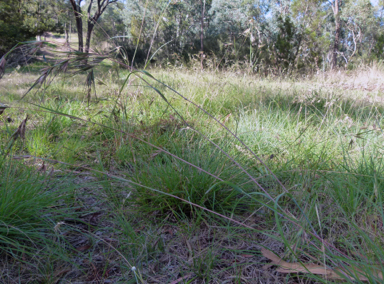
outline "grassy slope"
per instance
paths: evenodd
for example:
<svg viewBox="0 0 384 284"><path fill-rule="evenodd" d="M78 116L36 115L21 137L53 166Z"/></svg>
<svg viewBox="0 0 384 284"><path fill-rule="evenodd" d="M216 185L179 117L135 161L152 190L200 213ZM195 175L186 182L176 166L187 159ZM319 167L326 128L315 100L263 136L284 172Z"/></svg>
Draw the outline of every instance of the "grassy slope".
<svg viewBox="0 0 384 284"><path fill-rule="evenodd" d="M326 264L332 267L347 264L364 268L370 277L377 275L371 265L382 257L383 217L381 197L383 186L382 154L383 136L381 76L381 70L366 69L347 74L328 73L311 79L264 79L237 73L195 73L185 70L151 70L152 74L213 115L241 139L257 155L265 162L266 167L225 130L203 112L158 84L154 84L194 130L186 126L176 113L151 89L143 85L139 79L132 79L119 98L118 91L127 73L109 71L106 65L98 74L99 82L96 96L89 105L84 94L83 77L59 78L48 88L29 94L23 101L17 101L30 85L30 79L35 78L34 69L13 70L0 81L0 102L12 105L2 116L0 137L2 151L6 150L19 123L29 114L25 141L15 140L11 154L24 157L24 164L41 168L43 158L49 174L44 180L66 179L72 182L53 192L52 198L34 203L34 210L50 210L51 222L36 222L36 230L41 232L42 238L51 240L48 245L60 248L60 255L46 254L43 258L54 260L48 265L22 257L22 248L11 253L12 245L3 254L3 265L8 267L9 274L3 274L3 279L28 279L38 281L99 281L109 279L126 283L154 282L167 283L185 276L185 283L257 283L261 280L275 282L294 282L298 279L261 268L268 260L260 255L261 245L273 249L287 260ZM174 195L244 223L248 228L199 209L172 197L160 194L150 188ZM8 171L11 160L6 158L1 164L2 180L18 182L18 174ZM45 245L20 233L19 242L33 243L39 248ZM199 167L195 168L167 154L162 149ZM78 120L51 112L57 111L84 119ZM63 198L54 194L75 187ZM225 153L212 146L203 135L219 146ZM4 219L5 226L15 226L12 219ZM33 210L26 213L25 223L35 214ZM315 282L322 280L313 276L300 275ZM272 170L282 185L267 171L267 165ZM243 166L245 173L226 154ZM62 213L57 198L67 210ZM36 103L45 108L34 107L29 102ZM8 236L4 229L0 234ZM109 177L99 172L108 172ZM5 121L8 116L13 122ZM217 178L229 183L218 182Z"/></svg>

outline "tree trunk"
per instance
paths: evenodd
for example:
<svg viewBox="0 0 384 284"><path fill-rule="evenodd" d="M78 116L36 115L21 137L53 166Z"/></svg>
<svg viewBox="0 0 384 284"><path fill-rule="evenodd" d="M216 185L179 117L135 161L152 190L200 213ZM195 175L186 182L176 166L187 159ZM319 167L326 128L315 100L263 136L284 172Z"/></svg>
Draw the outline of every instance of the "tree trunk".
<svg viewBox="0 0 384 284"><path fill-rule="evenodd" d="M78 36L78 51L83 52L83 30L82 19L80 17L76 17L76 25Z"/></svg>
<svg viewBox="0 0 384 284"><path fill-rule="evenodd" d="M332 69L336 68L337 66L337 56L339 48L340 36L340 22L337 20L335 24L336 24L335 37L333 49L332 67Z"/></svg>
<svg viewBox="0 0 384 284"><path fill-rule="evenodd" d="M70 0L71 3L73 8L76 20L76 25L78 36L78 51L83 52L83 46L84 48L83 39L83 25L82 20L81 9L80 5L77 4L75 0Z"/></svg>
<svg viewBox="0 0 384 284"><path fill-rule="evenodd" d="M340 36L341 26L339 16L339 1L341 0L335 0L334 4L333 9L335 20L335 37L332 54L332 61L331 68L334 69L337 67L337 58L339 47L340 40Z"/></svg>
<svg viewBox="0 0 384 284"><path fill-rule="evenodd" d="M88 22L88 28L86 38L85 53L89 53L90 48L90 44L92 32L94 27L94 24L92 22Z"/></svg>
<svg viewBox="0 0 384 284"><path fill-rule="evenodd" d="M65 43L68 47L69 45L69 36L68 27L69 29L67 22L66 22L64 27L65 31Z"/></svg>
<svg viewBox="0 0 384 284"><path fill-rule="evenodd" d="M200 57L201 55L201 68L203 71L203 67L204 51L204 23L205 5L205 0L200 0L201 6L201 30L200 34L201 46Z"/></svg>
<svg viewBox="0 0 384 284"><path fill-rule="evenodd" d="M91 14L92 6L94 2L91 0L88 6L88 18L87 16L88 22L88 28L86 37L86 41L85 52L88 53L90 48L90 44L92 32L95 24L99 18L103 13L109 4L119 1L117 0L97 0L97 9L93 17ZM83 29L81 5L79 4L84 0L70 0L72 6L75 14L79 40L79 51L84 52L83 35Z"/></svg>

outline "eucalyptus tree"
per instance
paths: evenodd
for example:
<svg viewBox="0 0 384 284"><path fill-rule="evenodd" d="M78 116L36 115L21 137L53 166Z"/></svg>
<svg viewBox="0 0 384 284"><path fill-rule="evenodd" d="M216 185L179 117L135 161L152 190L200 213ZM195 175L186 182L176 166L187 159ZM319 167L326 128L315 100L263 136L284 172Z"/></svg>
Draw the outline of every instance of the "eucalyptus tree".
<svg viewBox="0 0 384 284"><path fill-rule="evenodd" d="M132 42L146 42L150 40L151 36L151 30L153 30L156 25L156 22L160 19L158 1L147 0L133 0L129 1L125 1L124 5L124 9L121 11L124 24L125 24L128 39L132 40Z"/></svg>
<svg viewBox="0 0 384 284"><path fill-rule="evenodd" d="M202 52L204 48L204 33L209 25L209 19L210 15L206 12L210 7L209 5L211 0L196 1L192 0L178 1L131 0L125 2L125 8L123 12L123 16L130 42L134 45L139 45L142 51L148 53L152 50L162 47L158 54L171 60L171 57L176 58L185 53L195 53L196 41L199 37L199 48Z"/></svg>
<svg viewBox="0 0 384 284"><path fill-rule="evenodd" d="M168 18L164 16L164 9L168 4L169 1L163 0L164 1L142 0L132 0L124 2L124 6L121 12L121 16L125 25L126 36L122 38L120 45L123 46L128 56L128 60L130 60L131 64L137 63L141 63L145 61L147 55L152 47L157 47L162 40L161 33L162 29L167 25Z"/></svg>
<svg viewBox="0 0 384 284"><path fill-rule="evenodd" d="M201 0L197 1L186 1L188 4L192 22L196 30L198 30L197 34L200 40L200 49L199 53L201 65L201 69L205 68L203 62L206 55L203 53L205 52L204 47L205 34L207 27L209 27L210 18L211 18L209 13L206 12L211 9L212 0Z"/></svg>
<svg viewBox="0 0 384 284"><path fill-rule="evenodd" d="M72 31L72 26L75 26L75 19L72 6L69 0L64 0L66 1L58 1L59 8L59 12L60 12L58 16L59 17L59 21L61 24L63 28L65 39L66 44L69 45L69 38Z"/></svg>
<svg viewBox="0 0 384 284"><path fill-rule="evenodd" d="M339 47L341 30L341 25L340 12L342 4L342 0L328 0L331 6L333 12L334 22L335 27L334 30L334 39L332 51L332 57L331 66L333 70L337 65L337 59L339 51Z"/></svg>
<svg viewBox="0 0 384 284"><path fill-rule="evenodd" d="M379 23L377 13L368 0L252 0L132 0L123 2L125 7L121 11L129 44L138 48L135 52L149 55L151 50L162 49L157 54L161 58L171 60L183 54L186 59L193 55L200 55L201 65L205 56L216 55L222 63L248 61L250 67L255 70L265 69L286 70L300 69L305 70L319 70L321 66L325 69L327 61L333 69L344 61L349 62L352 58L373 52L377 54L383 54L379 43L384 41L380 40Z"/></svg>
<svg viewBox="0 0 384 284"><path fill-rule="evenodd" d="M109 38L115 38L124 37L125 33L125 26L121 11L124 9L124 5L122 2L118 2L114 5L110 5L106 10L103 15L98 22L98 28L94 29L92 42L99 42L104 41Z"/></svg>
<svg viewBox="0 0 384 284"><path fill-rule="evenodd" d="M108 6L108 5L116 2L119 0L90 0L86 3L81 0L70 0L76 20L76 24L78 35L78 49L80 52L84 52L88 53L90 48L91 38L94 27L97 22ZM87 28L85 48L84 50L83 35L83 16L87 21ZM82 7L82 3L86 4L86 9L83 13Z"/></svg>
<svg viewBox="0 0 384 284"><path fill-rule="evenodd" d="M238 0L228 1L230 0L213 0L209 13L212 17L212 23L209 31L210 35L216 35L220 36L222 40L229 43L233 43L242 36L247 35L253 38L253 32L251 29L253 16L250 12L250 10L253 5L250 1Z"/></svg>
<svg viewBox="0 0 384 284"><path fill-rule="evenodd" d="M268 34L267 22L267 16L270 10L270 2L257 1L251 0L235 0L231 1L225 0L213 0L212 6L210 13L214 15L213 23L210 32L212 35L212 30L224 43L225 51L227 55L232 54L232 56L228 59L236 61L247 56L250 68L253 69L255 64L258 64L261 58L261 54L265 41L269 39L266 35Z"/></svg>
<svg viewBox="0 0 384 284"><path fill-rule="evenodd" d="M201 11L200 20L200 44L201 48L200 50L201 66L202 71L203 69L204 51L204 26L205 18L206 4L206 0L200 0Z"/></svg>
<svg viewBox="0 0 384 284"><path fill-rule="evenodd" d="M351 61L352 57L357 55L369 57L373 48L374 48L376 39L380 33L381 29L379 19L375 14L376 10L369 0L351 0L346 2L341 18L345 24L345 38L343 48L345 51L343 55L347 64Z"/></svg>
<svg viewBox="0 0 384 284"><path fill-rule="evenodd" d="M378 21L374 14L374 8L369 0L334 0L332 1L323 2L324 8L331 6L330 7L332 17L328 18L333 20L333 28L331 30L332 37L331 38L332 42L330 50L330 61L332 69L337 67L339 62L345 61L345 65L348 65L349 59L353 57L356 53L361 52L364 44L368 54L373 46L374 35L380 28Z"/></svg>
<svg viewBox="0 0 384 284"><path fill-rule="evenodd" d="M332 27L328 20L328 11L324 7L324 2L321 0L294 0L292 3L292 18L297 27L301 30L302 39L299 54L301 55L297 58L296 67L299 68L302 66L308 67L312 69L320 70L320 67L325 68L326 56L331 45L331 39L330 35L332 32Z"/></svg>

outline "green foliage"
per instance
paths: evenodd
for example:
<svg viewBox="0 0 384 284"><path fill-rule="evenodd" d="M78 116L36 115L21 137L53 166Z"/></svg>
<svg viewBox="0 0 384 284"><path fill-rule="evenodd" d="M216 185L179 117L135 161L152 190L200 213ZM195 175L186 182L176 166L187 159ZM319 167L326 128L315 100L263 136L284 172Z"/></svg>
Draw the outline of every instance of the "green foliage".
<svg viewBox="0 0 384 284"><path fill-rule="evenodd" d="M58 187L50 184L46 177L38 174L31 168L26 167L19 163L12 162L11 159L3 157L0 161L0 183L1 187L0 194L0 236L1 252L7 252L20 257L22 253L29 253L37 250L40 245L49 243L54 232L54 228L56 220L61 220L66 216L70 216L63 210L56 210L52 208L59 200L64 198L68 194L67 190L58 191Z"/></svg>
<svg viewBox="0 0 384 284"><path fill-rule="evenodd" d="M121 1L107 6L104 14L87 28L92 30L95 23L95 34L92 44L97 45L103 41L103 47L115 45L124 47L131 62L135 53L138 66L154 55L154 62L163 66L170 65L196 67L200 65L200 43L202 3L205 3L204 30L204 67L214 69L241 69L262 74L292 72L318 72L330 67L332 57L335 52L339 66L352 69L360 63L368 62L374 58L380 59L380 29L382 21L381 5L373 5L367 0L341 1L337 18L340 23L340 43L335 51L329 49L335 39L335 17L332 6L335 1L309 0L281 1L218 0L192 1ZM68 31L71 22L75 26L72 8L65 2L54 0L12 1L6 0L1 3L1 24L0 55L17 43L48 31L63 32L64 25ZM91 8L91 14L96 10L94 4Z"/></svg>
<svg viewBox="0 0 384 284"><path fill-rule="evenodd" d="M35 35L41 35L45 32L62 32L63 28L61 20L61 16L64 11L62 10L63 6L61 2L56 0L44 0L22 1L16 1L6 0L0 2L0 57L2 56L15 45L20 42L30 40L34 40Z"/></svg>
<svg viewBox="0 0 384 284"><path fill-rule="evenodd" d="M125 35L125 29L124 20L122 16L121 11L123 8L123 4L118 1L117 5L108 5L105 11L100 19L98 20L96 29L94 30L94 34L92 40L93 43L97 45L97 43L108 40L111 42L121 41L121 38L117 38L115 39L109 40L109 37L120 36L120 37ZM118 47L121 44L117 43Z"/></svg>
<svg viewBox="0 0 384 284"><path fill-rule="evenodd" d="M284 69L288 69L295 61L297 55L301 40L301 35L297 33L295 26L289 18L282 19L280 16L277 20L279 29L275 45L276 53L276 64L281 65Z"/></svg>
<svg viewBox="0 0 384 284"><path fill-rule="evenodd" d="M373 55L377 57L376 58L382 59L384 54L384 34L381 34L376 37L376 43L372 51Z"/></svg>
<svg viewBox="0 0 384 284"><path fill-rule="evenodd" d="M32 0L25 3L24 7L24 18L23 25L32 33L36 35L43 35L44 32L63 32L62 24L59 20L60 13L59 8L59 1L55 0Z"/></svg>
<svg viewBox="0 0 384 284"><path fill-rule="evenodd" d="M24 15L22 11L22 1L5 0L0 2L0 58L9 50L15 45L19 42L28 40L36 34L29 30L24 24Z"/></svg>

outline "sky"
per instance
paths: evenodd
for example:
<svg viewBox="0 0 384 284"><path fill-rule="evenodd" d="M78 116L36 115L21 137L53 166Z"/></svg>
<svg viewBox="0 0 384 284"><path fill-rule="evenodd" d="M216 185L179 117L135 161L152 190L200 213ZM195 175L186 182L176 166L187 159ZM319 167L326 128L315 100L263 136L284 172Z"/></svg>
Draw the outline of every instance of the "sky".
<svg viewBox="0 0 384 284"><path fill-rule="evenodd" d="M378 5L379 1L380 0L370 0L370 1L374 7L375 6Z"/></svg>

